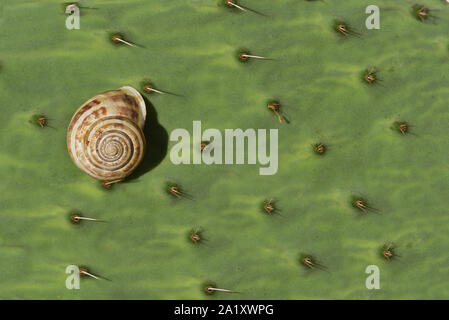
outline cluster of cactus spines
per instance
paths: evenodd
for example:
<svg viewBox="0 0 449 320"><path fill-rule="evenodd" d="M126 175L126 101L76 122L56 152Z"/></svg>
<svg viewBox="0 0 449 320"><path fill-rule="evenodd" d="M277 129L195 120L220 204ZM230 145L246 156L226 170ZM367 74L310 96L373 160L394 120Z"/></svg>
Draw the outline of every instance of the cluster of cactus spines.
<svg viewBox="0 0 449 320"><path fill-rule="evenodd" d="M80 11L80 12L85 9L97 9L99 8L83 6L80 2L66 2L61 4L64 14L68 15L70 14L70 10L74 9L76 6Z"/></svg>
<svg viewBox="0 0 449 320"><path fill-rule="evenodd" d="M269 100L267 103L267 107L270 112L275 115L279 122L280 124L285 123L289 124L290 123L290 119L288 117L285 113L281 104L278 100Z"/></svg>
<svg viewBox="0 0 449 320"><path fill-rule="evenodd" d="M264 16L266 15L253 9L248 7L244 6L237 1L239 0L218 0L218 5L227 9L231 11L238 12L249 12Z"/></svg>
<svg viewBox="0 0 449 320"><path fill-rule="evenodd" d="M252 60L273 60L269 58L264 56L258 55L253 54L250 49L244 48L240 48L236 50L236 57L239 62L243 63L247 63Z"/></svg>
<svg viewBox="0 0 449 320"><path fill-rule="evenodd" d="M163 95L167 94L175 96L181 97L182 95L168 91L164 90L162 90L156 86L155 85L150 79L143 79L141 82L140 86L143 92L144 92L150 95L152 94L156 94Z"/></svg>
<svg viewBox="0 0 449 320"><path fill-rule="evenodd" d="M205 151L211 143L211 141L203 140L202 142L201 140L200 149L201 151Z"/></svg>
<svg viewBox="0 0 449 320"><path fill-rule="evenodd" d="M167 93L163 91L155 88L155 86L152 82L152 81L148 79L144 79L141 84L142 90L147 93L150 94L155 93L160 94L164 94Z"/></svg>
<svg viewBox="0 0 449 320"><path fill-rule="evenodd" d="M123 45L131 47L136 47L137 45L129 40L127 38L122 32L114 31L108 33L108 38L111 43L115 46L119 46Z"/></svg>
<svg viewBox="0 0 449 320"><path fill-rule="evenodd" d="M65 2L61 4L63 12L68 15L69 13L66 12L67 9L71 10L72 9L75 7L79 8L83 8L82 7L79 2Z"/></svg>
<svg viewBox="0 0 449 320"><path fill-rule="evenodd" d="M423 5L417 4L412 7L412 11L414 15L419 21L424 22L428 20L433 17L431 14L430 9Z"/></svg>
<svg viewBox="0 0 449 320"><path fill-rule="evenodd" d="M410 133L410 125L405 121L397 121L393 123L393 129L402 135L406 135Z"/></svg>
<svg viewBox="0 0 449 320"><path fill-rule="evenodd" d="M313 150L316 154L321 156L325 154L327 150L327 146L323 143L319 142L319 143L312 144Z"/></svg>
<svg viewBox="0 0 449 320"><path fill-rule="evenodd" d="M44 128L49 126L49 121L48 117L44 114L39 113L39 114L33 114L29 120L30 123L40 128Z"/></svg>
<svg viewBox="0 0 449 320"><path fill-rule="evenodd" d="M238 4L237 0L221 0L222 4L226 7L230 9L243 11L247 11L247 9L242 6Z"/></svg>
<svg viewBox="0 0 449 320"><path fill-rule="evenodd" d="M119 180L105 181L101 181L101 186L104 188L102 189L108 190L112 188L112 186L122 181L122 179L117 179Z"/></svg>
<svg viewBox="0 0 449 320"><path fill-rule="evenodd" d="M112 188L113 184L109 183L106 181L102 181L100 182L102 187L106 190L108 190Z"/></svg>
<svg viewBox="0 0 449 320"><path fill-rule="evenodd" d="M302 266L303 266L307 269L314 270L318 269L322 270L326 270L326 267L320 263L318 261L314 256L306 253L301 253L300 256L299 260Z"/></svg>
<svg viewBox="0 0 449 320"><path fill-rule="evenodd" d="M368 84L374 84L378 83L377 71L375 67L372 67L372 68L365 70L364 74L363 75L363 80Z"/></svg>
<svg viewBox="0 0 449 320"><path fill-rule="evenodd" d="M280 123L283 123L283 119L281 115L281 106L279 102L273 100L268 103L268 109L274 113L278 119Z"/></svg>
<svg viewBox="0 0 449 320"><path fill-rule="evenodd" d="M174 184L168 184L167 189L166 189L169 195L173 196L177 198L179 198L183 196L183 193L178 185Z"/></svg>
<svg viewBox="0 0 449 320"><path fill-rule="evenodd" d="M278 202L274 199L272 198L269 200L264 200L262 204L262 212L267 215L271 215L280 214L280 211L276 203Z"/></svg>
<svg viewBox="0 0 449 320"><path fill-rule="evenodd" d="M231 293L233 293L236 292L228 289L219 288L215 282L209 281L207 281L202 284L202 291L207 295L213 295L218 292Z"/></svg>
<svg viewBox="0 0 449 320"><path fill-rule="evenodd" d="M203 230L200 226L189 231L188 236L188 240L195 245L197 245L202 244L205 240L204 236L203 235Z"/></svg>
<svg viewBox="0 0 449 320"><path fill-rule="evenodd" d="M387 261L391 261L391 260L396 258L397 256L396 251L395 253L395 248L394 244L390 243L386 243L388 244L384 244L381 250L381 253L382 257L386 259Z"/></svg>
<svg viewBox="0 0 449 320"><path fill-rule="evenodd" d="M347 22L340 20L335 20L333 30L344 37L353 36L361 35L353 29ZM432 18L431 10L425 6L416 4L412 8L412 12L416 19L422 22L425 22ZM366 199L358 196L352 196L351 205L356 209L364 213L370 210L375 210L368 203ZM302 254L300 257L300 263L308 269L324 269L323 265L319 264L313 256L308 254ZM134 47L137 45L129 41L121 32L114 32L109 35L109 40L115 45L123 45ZM267 59L266 57L252 54L249 49L239 49L237 52L237 57L240 62L247 62L251 59ZM166 189L167 193L176 198L189 197L181 188L178 184L168 183ZM363 80L369 84L374 84L379 81L376 68L366 69L363 75ZM212 282L205 282L202 287L204 293L211 295L217 292L234 292L230 290L218 288L216 284ZM381 256L388 261L396 257L395 248L393 244L385 244L381 249ZM82 221L99 221L98 219L85 217L78 211L72 211L69 216L70 221L75 224L79 224ZM237 0L220 0L220 4L231 10L247 11L249 9L239 5ZM274 198L263 202L262 210L269 215L280 212L278 211ZM30 122L42 128L48 126L48 118L43 114L37 114L32 116ZM200 243L204 240L201 233L202 228L196 228L189 232L189 240L196 245ZM393 128L402 135L408 134L410 126L406 121L398 121L393 124ZM283 121L279 102L275 101L271 101L268 105L268 109L272 111L277 117L281 124ZM141 88L148 93L166 93L156 89L150 81L144 81ZM324 155L327 150L327 146L320 142L313 145L313 151L319 155ZM80 276L85 277L87 276L96 279L100 279L100 277L91 273L86 266L79 266ZM210 141L202 141L201 150L205 150ZM78 2L66 3L63 6L75 5L81 8ZM441 0L444 2L449 3L449 0ZM316 0L304 0L310 2L318 0ZM111 185L104 185L108 189ZM0 72L3 66L0 63Z"/></svg>
<svg viewBox="0 0 449 320"><path fill-rule="evenodd" d="M98 280L102 279L102 278L95 274L91 271L90 271L88 267L84 265L80 265L79 267L78 265L79 270L79 274L80 278L92 278L96 280Z"/></svg>
<svg viewBox="0 0 449 320"><path fill-rule="evenodd" d="M366 199L360 196L354 195L356 196L352 196L351 205L360 212L365 213L366 213L369 211L378 211L378 210L371 206Z"/></svg>
<svg viewBox="0 0 449 320"><path fill-rule="evenodd" d="M83 221L92 222L97 222L101 221L100 219L88 217L84 216L80 211L76 210L69 212L69 221L74 224L79 224Z"/></svg>
<svg viewBox="0 0 449 320"><path fill-rule="evenodd" d="M167 182L165 191L172 197L176 199L180 199L183 198L193 200L193 197L189 194L178 184L171 182Z"/></svg>
<svg viewBox="0 0 449 320"><path fill-rule="evenodd" d="M333 27L335 31L336 32L341 35L345 37L352 36L359 36L359 33L354 30L347 22L340 20L334 20L334 25Z"/></svg>

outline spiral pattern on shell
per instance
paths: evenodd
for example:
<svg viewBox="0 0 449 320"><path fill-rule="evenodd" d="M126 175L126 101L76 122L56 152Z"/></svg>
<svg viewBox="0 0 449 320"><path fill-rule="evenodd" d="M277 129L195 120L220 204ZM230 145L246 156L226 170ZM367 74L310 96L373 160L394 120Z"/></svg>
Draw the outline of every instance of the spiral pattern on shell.
<svg viewBox="0 0 449 320"><path fill-rule="evenodd" d="M130 87L123 87L118 90L106 92L96 96L85 103L74 115L69 126L67 141L68 149L72 159L79 168L96 179L106 181L121 181L135 169L143 159L145 148L145 138L142 130L145 123L146 109L144 100L136 90Z"/></svg>

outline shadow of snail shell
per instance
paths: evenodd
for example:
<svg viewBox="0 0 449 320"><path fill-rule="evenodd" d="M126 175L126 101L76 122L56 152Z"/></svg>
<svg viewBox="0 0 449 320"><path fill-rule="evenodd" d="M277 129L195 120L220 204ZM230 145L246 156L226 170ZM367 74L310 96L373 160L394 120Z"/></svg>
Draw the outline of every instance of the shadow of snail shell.
<svg viewBox="0 0 449 320"><path fill-rule="evenodd" d="M94 97L83 104L75 113L68 128L67 145L69 153L74 163L83 171L95 179L102 180L105 186L124 180L137 167L144 157L145 149L145 138L143 132L146 116L146 105L140 93L132 87L126 86L117 90L105 92Z"/></svg>

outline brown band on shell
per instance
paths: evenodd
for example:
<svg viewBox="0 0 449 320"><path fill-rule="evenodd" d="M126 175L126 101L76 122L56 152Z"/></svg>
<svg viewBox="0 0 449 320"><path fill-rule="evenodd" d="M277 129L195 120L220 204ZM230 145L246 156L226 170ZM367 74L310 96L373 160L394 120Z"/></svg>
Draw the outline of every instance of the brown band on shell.
<svg viewBox="0 0 449 320"><path fill-rule="evenodd" d="M92 101L88 102L81 107L75 114L72 119L68 129L69 133L79 118L86 112L97 105L101 103L98 99L93 99Z"/></svg>

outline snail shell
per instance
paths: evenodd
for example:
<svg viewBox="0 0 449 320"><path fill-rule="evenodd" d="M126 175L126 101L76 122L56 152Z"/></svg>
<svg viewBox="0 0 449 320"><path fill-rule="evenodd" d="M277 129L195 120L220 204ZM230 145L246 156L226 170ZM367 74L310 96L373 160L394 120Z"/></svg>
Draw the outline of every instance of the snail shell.
<svg viewBox="0 0 449 320"><path fill-rule="evenodd" d="M110 184L121 181L133 171L142 160L145 152L145 138L143 132L146 116L146 105L140 93L132 87L126 86L117 90L105 92L94 97L83 104L75 113L68 128L67 145L69 153L74 163L83 171L94 178Z"/></svg>

